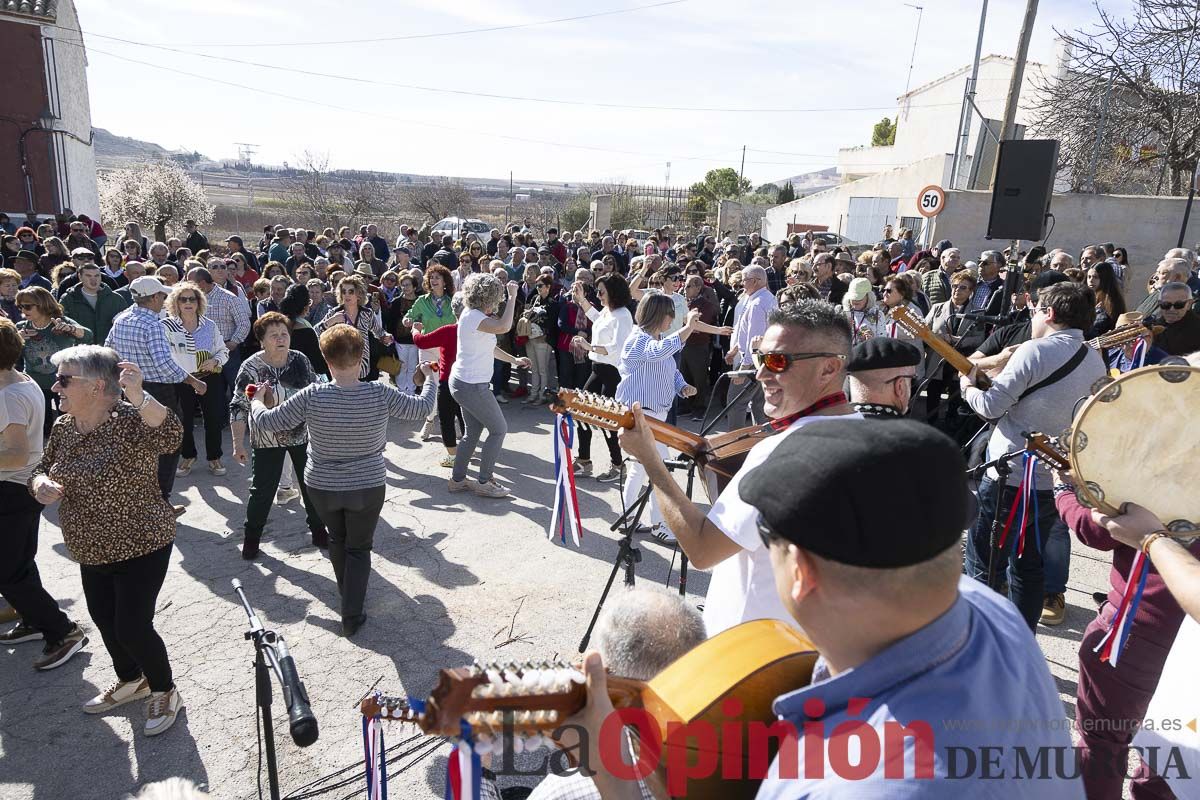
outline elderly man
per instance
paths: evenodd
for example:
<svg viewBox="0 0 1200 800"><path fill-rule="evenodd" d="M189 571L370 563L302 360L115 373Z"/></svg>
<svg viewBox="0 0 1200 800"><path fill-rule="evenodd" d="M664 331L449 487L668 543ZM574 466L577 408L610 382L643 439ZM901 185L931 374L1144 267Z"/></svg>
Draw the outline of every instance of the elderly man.
<svg viewBox="0 0 1200 800"><path fill-rule="evenodd" d="M744 463L707 513L689 499L662 462L640 407L634 410L635 426L621 435L621 447L644 464L664 521L696 568L713 570L704 610L706 627L710 635L748 620L770 618L793 622L775 591L768 556L757 533L757 512L740 498L737 485L748 470L765 461L782 440L803 426L822 424L831 418L855 414L843 395L844 363L849 353L851 334L849 322L840 308L821 301L805 300L773 309L754 360L764 399L764 413L778 432L753 446Z"/></svg>
<svg viewBox="0 0 1200 800"><path fill-rule="evenodd" d="M905 417L909 408L913 387L922 358L921 350L910 342L890 337L873 337L854 346L846 367L851 401L855 410L865 418L898 419Z"/></svg>
<svg viewBox="0 0 1200 800"><path fill-rule="evenodd" d="M296 269L302 265L310 265L314 262L306 253L305 245L298 241L290 245L288 258L283 262L286 270L289 275L294 277L296 273Z"/></svg>
<svg viewBox="0 0 1200 800"><path fill-rule="evenodd" d="M105 340L105 345L117 351L123 360L135 363L143 374L143 390L177 415L181 413L177 390L177 384L186 383L200 396L208 389L206 383L184 371L174 360L160 316L169 290L156 278L151 276L143 276L131 282L129 288L134 305L117 316ZM157 474L159 486L164 499L169 501L179 461L179 449L172 453L159 456ZM174 506L176 517L184 512L183 506Z"/></svg>
<svg viewBox="0 0 1200 800"><path fill-rule="evenodd" d="M786 286L786 269L788 261L788 249L785 245L779 244L772 248L770 255L770 264L766 269L768 287L773 295ZM744 264L752 263L753 255L752 256Z"/></svg>
<svg viewBox="0 0 1200 800"><path fill-rule="evenodd" d="M22 289L39 286L51 292L53 291L53 286L49 280L38 272L39 256L31 250L20 250L11 259L11 266L21 277L19 288Z"/></svg>
<svg viewBox="0 0 1200 800"><path fill-rule="evenodd" d="M1161 289L1157 309L1159 317L1165 326L1164 330L1155 337L1153 344L1172 356L1185 356L1200 349L1200 318L1193 310L1194 299L1187 284L1179 281L1173 281L1164 284Z"/></svg>
<svg viewBox="0 0 1200 800"><path fill-rule="evenodd" d="M999 315L1002 302L1002 291L1005 280L998 275L1005 264L1004 254L999 251L995 250L987 250L980 255L978 279L976 289L971 301L971 309L984 311L988 314Z"/></svg>
<svg viewBox="0 0 1200 800"><path fill-rule="evenodd" d="M600 248L591 254L591 261L602 260L605 255L611 255L616 259L618 271L623 275L628 274L629 267L629 263L625 254L615 249L615 238L611 235L606 235L601 239Z"/></svg>
<svg viewBox="0 0 1200 800"><path fill-rule="evenodd" d="M116 289L116 293L128 307L134 303L128 284L147 273L144 263L137 261L129 261L124 265L123 274L129 283ZM179 281L177 269L174 265L168 264L157 269L155 275L165 286L170 286ZM174 280L170 279L174 274Z"/></svg>
<svg viewBox="0 0 1200 800"><path fill-rule="evenodd" d="M187 219L184 223L184 228L187 235L182 244L186 247L194 254L209 249L209 243L207 238L198 228L197 222L193 219Z"/></svg>
<svg viewBox="0 0 1200 800"><path fill-rule="evenodd" d="M390 256L390 251L386 239L379 235L378 225L374 224L367 225L365 242L369 242L372 245L375 257L385 264L388 260ZM363 261L366 257L361 257Z"/></svg>
<svg viewBox="0 0 1200 800"><path fill-rule="evenodd" d="M932 306L950 299L951 295L950 276L960 269L961 261L961 253L958 248L950 247L940 252L940 269L931 270L922 277L922 289Z"/></svg>
<svg viewBox="0 0 1200 800"><path fill-rule="evenodd" d="M150 245L148 253L149 257L149 263L153 264L153 269L156 269L167 264L170 253L168 246L162 242L155 242Z"/></svg>
<svg viewBox="0 0 1200 800"><path fill-rule="evenodd" d="M736 322L731 340L731 349L727 359L735 371L747 371L753 368L753 342L767 331L770 313L778 307L778 302L769 289L766 270L755 265L742 269L744 294L743 310ZM727 418L727 429L734 430L745 426L747 412L751 417L751 424L762 423L765 418L762 392L755 386L729 407ZM745 375L730 377L731 388L727 391L732 402L742 390L741 386L749 380Z"/></svg>
<svg viewBox="0 0 1200 800"><path fill-rule="evenodd" d="M1200 277L1197 276L1197 270L1200 264L1195 251L1187 248L1173 248L1164 255L1164 259L1179 259L1189 264L1189 274L1186 281L1194 296L1200 296Z"/></svg>
<svg viewBox="0 0 1200 800"><path fill-rule="evenodd" d="M1190 275L1191 263L1183 259L1164 258L1157 266L1149 285L1149 294L1138 306L1135 310L1147 317L1158 315L1161 289L1166 283L1175 282L1186 284Z"/></svg>
<svg viewBox="0 0 1200 800"><path fill-rule="evenodd" d="M206 316L213 320L219 330L229 352L229 359L222 369L226 387L226 405L223 417L227 417L228 410L227 403L232 397L232 392L242 360L240 346L251 332L250 309L246 299L237 296L217 284L212 269L194 267L187 272L187 279L196 283L205 294L207 299ZM223 259L213 258L208 262L219 274L225 267Z"/></svg>
<svg viewBox="0 0 1200 800"><path fill-rule="evenodd" d="M1061 272L1074 267L1074 259L1066 250L1057 249L1052 251L1048 258L1048 269Z"/></svg>

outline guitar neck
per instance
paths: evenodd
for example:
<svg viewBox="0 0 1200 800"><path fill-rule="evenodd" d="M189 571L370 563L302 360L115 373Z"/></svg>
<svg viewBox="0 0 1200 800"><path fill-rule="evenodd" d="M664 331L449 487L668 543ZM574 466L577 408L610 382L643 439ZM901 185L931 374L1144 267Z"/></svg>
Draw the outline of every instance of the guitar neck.
<svg viewBox="0 0 1200 800"><path fill-rule="evenodd" d="M650 417L646 417L646 421L656 441L689 457L694 457L704 449L706 443L705 439L684 429L674 426ZM623 427L632 428L632 424Z"/></svg>
<svg viewBox="0 0 1200 800"><path fill-rule="evenodd" d="M974 367L969 359L925 325L923 321L914 316L901 305L892 310L892 317L919 338L939 355L948 364L963 376L968 375Z"/></svg>

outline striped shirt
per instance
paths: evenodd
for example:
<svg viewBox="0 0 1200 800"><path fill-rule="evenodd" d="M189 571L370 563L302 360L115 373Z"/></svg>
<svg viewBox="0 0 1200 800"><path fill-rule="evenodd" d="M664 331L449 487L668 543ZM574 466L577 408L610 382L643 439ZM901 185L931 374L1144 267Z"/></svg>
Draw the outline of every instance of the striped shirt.
<svg viewBox="0 0 1200 800"><path fill-rule="evenodd" d="M673 356L682 349L683 345L677 333L659 340L649 335L641 327L635 327L622 348L621 362L618 368L621 378L616 391L616 399L627 406L637 402L648 411L663 413L671 407L674 398L687 384L677 367Z"/></svg>
<svg viewBox="0 0 1200 800"><path fill-rule="evenodd" d="M227 290L215 285L206 296L208 305L204 314L215 322L224 340L236 344L243 342L249 334L251 329L249 305L244 298L239 298Z"/></svg>
<svg viewBox="0 0 1200 800"><path fill-rule="evenodd" d="M181 368L190 373L196 373L200 364L211 358L216 361L217 371L228 362L229 352L214 322L206 316L201 316L195 331L188 331L179 318L168 317L161 320L175 361Z"/></svg>
<svg viewBox="0 0 1200 800"><path fill-rule="evenodd" d="M360 378L366 378L370 373L372 365L370 357L370 338L373 334L377 339L381 339L385 334L380 317L370 306L360 306L354 319L353 324L362 336L363 348L360 364ZM338 324L350 324L342 306L338 304L321 322L314 326L317 335Z"/></svg>
<svg viewBox="0 0 1200 800"><path fill-rule="evenodd" d="M255 401L250 414L250 428L265 431L294 430L306 423L308 427L308 459L304 472L304 481L309 487L330 491L347 491L384 486L386 473L383 451L387 443L388 417L415 420L427 416L433 409L436 399L437 382L429 379L417 396L402 393L394 387L375 382L363 382L347 387L329 383L310 384L270 410Z"/></svg>
<svg viewBox="0 0 1200 800"><path fill-rule="evenodd" d="M104 345L116 350L122 359L135 363L142 372L144 381L150 383L181 383L188 379L189 374L176 363L159 315L145 307L135 304L118 315L114 321Z"/></svg>

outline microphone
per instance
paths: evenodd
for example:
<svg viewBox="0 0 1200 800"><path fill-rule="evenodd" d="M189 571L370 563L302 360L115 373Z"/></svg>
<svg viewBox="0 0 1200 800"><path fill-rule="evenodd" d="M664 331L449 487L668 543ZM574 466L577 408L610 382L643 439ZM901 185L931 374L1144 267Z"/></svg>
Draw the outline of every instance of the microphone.
<svg viewBox="0 0 1200 800"><path fill-rule="evenodd" d="M970 320L982 321L987 324L1001 324L1007 321L1005 317L988 315L983 311L970 311L963 313L957 315Z"/></svg>
<svg viewBox="0 0 1200 800"><path fill-rule="evenodd" d="M277 657L285 703L288 711L290 733L296 745L300 747L306 747L317 741L319 733L317 720L310 707L308 698L304 685L298 676L294 661L283 638L278 636L274 644L277 651Z"/></svg>
<svg viewBox="0 0 1200 800"><path fill-rule="evenodd" d="M756 368L750 367L736 370L730 370L724 373L727 376L733 377L748 376L755 376L758 371Z"/></svg>

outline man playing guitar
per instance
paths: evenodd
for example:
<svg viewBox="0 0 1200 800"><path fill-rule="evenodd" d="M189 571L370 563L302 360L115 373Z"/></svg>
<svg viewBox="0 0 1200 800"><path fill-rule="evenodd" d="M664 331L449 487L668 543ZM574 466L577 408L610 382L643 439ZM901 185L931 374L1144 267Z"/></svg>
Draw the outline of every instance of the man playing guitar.
<svg viewBox="0 0 1200 800"><path fill-rule="evenodd" d="M621 448L645 465L662 518L695 568L714 569L704 608L705 625L709 636L748 620L773 618L796 624L777 596L771 565L757 530L757 512L737 494L741 477L763 462L788 434L819 419L858 418L842 391L851 339L850 325L841 309L823 301L803 300L771 311L766 332L752 356L764 394L764 410L777 434L761 441L750 450L743 465L707 513L691 502L657 455L654 439L640 407L634 406L635 426L620 433Z"/></svg>

